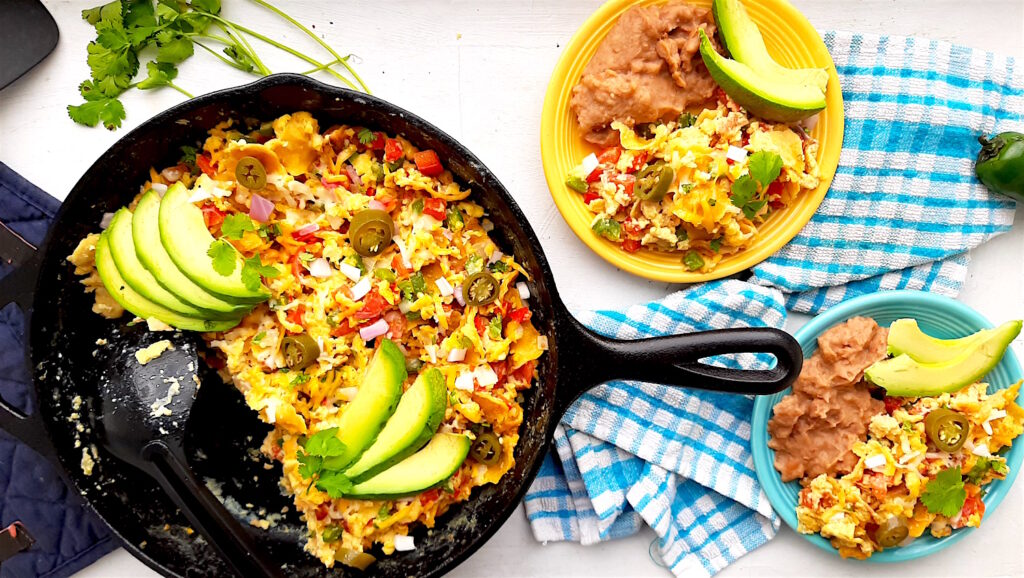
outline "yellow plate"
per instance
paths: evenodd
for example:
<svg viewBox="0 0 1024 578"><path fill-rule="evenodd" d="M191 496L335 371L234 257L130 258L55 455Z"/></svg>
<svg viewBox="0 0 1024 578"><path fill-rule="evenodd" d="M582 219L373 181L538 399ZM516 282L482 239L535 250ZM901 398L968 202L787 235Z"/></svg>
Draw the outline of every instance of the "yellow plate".
<svg viewBox="0 0 1024 578"><path fill-rule="evenodd" d="M713 271L706 273L688 272L682 264L680 254L644 250L631 254L621 249L619 245L596 235L590 228L594 215L585 206L580 195L564 185L566 176L588 153L599 150L585 141L569 105L572 90L602 40L624 11L635 6L653 4L659 0L610 0L591 15L571 39L553 72L545 98L541 126L541 152L544 172L555 203L563 217L579 238L608 262L631 273L659 281L686 283L701 282L724 277L754 266L767 258L792 239L809 220L824 198L837 168L843 136L843 104L839 81L833 62L820 36L803 15L785 0L743 0L748 12L760 28L769 52L780 64L793 68L829 67L829 80L826 93L827 105L810 134L819 142L818 158L821 174L820 186L799 196L793 204L771 215L759 228L758 236L752 246L734 255L723 258ZM712 0L691 0L692 4L709 7Z"/></svg>

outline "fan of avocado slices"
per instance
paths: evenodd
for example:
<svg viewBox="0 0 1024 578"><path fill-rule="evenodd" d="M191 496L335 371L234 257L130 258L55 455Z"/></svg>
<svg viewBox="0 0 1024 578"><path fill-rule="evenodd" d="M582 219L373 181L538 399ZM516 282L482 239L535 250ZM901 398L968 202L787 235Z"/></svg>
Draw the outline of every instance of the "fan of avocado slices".
<svg viewBox="0 0 1024 578"><path fill-rule="evenodd" d="M261 264L258 254L246 259L225 238L215 239L206 226L201 210L189 201L189 190L178 182L169 188L162 198L152 189L142 196L134 212L125 207L117 211L96 246L96 264L98 273L106 289L123 308L143 319L154 319L177 329L199 331L223 331L234 327L253 306L268 299L271 293L262 285L262 279L277 277L280 273L274 266Z"/></svg>
<svg viewBox="0 0 1024 578"><path fill-rule="evenodd" d="M826 105L827 70L822 68L789 69L776 62L767 51L761 32L739 0L713 0L712 9L722 43L733 58L728 58L718 53L703 30L700 31L701 42L700 47L701 56L715 82L736 102L752 113L767 120L790 123L805 119L824 109Z"/></svg>
<svg viewBox="0 0 1024 578"><path fill-rule="evenodd" d="M955 392L980 380L999 363L1010 344L1020 333L1022 325L1020 320L1009 321L994 329L986 329L962 338L945 340L930 336L921 331L914 319L899 319L891 325L888 338L888 351L893 357L874 363L864 373L868 381L885 389L888 395L899 397L923 397Z"/></svg>

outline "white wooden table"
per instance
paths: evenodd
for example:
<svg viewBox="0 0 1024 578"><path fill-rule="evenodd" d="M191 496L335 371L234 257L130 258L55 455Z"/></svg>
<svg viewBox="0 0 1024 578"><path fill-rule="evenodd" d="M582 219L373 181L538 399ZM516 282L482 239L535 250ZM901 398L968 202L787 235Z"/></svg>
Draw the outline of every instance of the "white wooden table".
<svg viewBox="0 0 1024 578"><path fill-rule="evenodd" d="M554 64L572 33L599 4L599 0L396 2L291 0L277 3L324 36L340 53L355 52L358 69L376 94L422 116L455 136L484 160L514 194L541 239L562 294L572 309L615 306L661 297L676 287L632 277L607 265L574 236L554 208L543 177L538 151L541 102ZM170 89L147 92L133 91L123 99L129 116L119 132L82 128L67 120L64 105L78 101L76 85L87 76L85 48L93 30L79 19L79 11L101 0L44 0L61 28L61 40L54 54L30 74L0 93L0 160L57 197L63 199L82 173L115 140L152 115L180 101L181 95ZM728 567L720 576L879 576L936 578L946 576L1024 576L1024 483L1018 482L1000 508L985 520L984 527L953 548L915 563L883 566L844 561L815 548L785 526L774 540ZM1024 0L793 0L817 28L927 36L1024 57ZM648 556L653 532L597 546L535 543L521 509L480 551L452 573L456 576L670 576ZM962 300L996 320L1024 317L1024 231L1017 229L976 250ZM177 82L195 95L253 80L200 53L183 65ZM227 15L312 54L318 49L309 39L249 2L234 0L224 9ZM79 574L80 578L142 578L156 575L120 549ZM273 71L300 71L309 67L267 48L260 53ZM805 319L793 317L789 329L799 327Z"/></svg>

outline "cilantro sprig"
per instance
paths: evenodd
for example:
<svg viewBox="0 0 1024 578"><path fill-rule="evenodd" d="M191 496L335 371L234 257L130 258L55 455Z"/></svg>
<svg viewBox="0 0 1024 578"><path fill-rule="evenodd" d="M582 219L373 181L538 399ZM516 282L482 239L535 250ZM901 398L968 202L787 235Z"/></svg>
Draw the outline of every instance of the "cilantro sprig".
<svg viewBox="0 0 1024 578"><path fill-rule="evenodd" d="M963 508L967 495L959 467L954 466L943 470L937 474L935 478L928 481L920 497L921 501L931 513L943 515L947 517L953 517Z"/></svg>
<svg viewBox="0 0 1024 578"><path fill-rule="evenodd" d="M260 256L258 254L251 257L242 259L241 280L245 287L251 291L259 291L263 278L277 278L282 273L275 266L262 263ZM239 255L236 249L226 239L222 238L213 242L208 250L207 254L212 260L212 268L219 274L223 276L231 276L236 269Z"/></svg>
<svg viewBox="0 0 1024 578"><path fill-rule="evenodd" d="M759 151L750 155L748 162L748 173L740 176L732 184L730 198L735 206L739 207L747 218L752 219L758 214L767 202L764 195L768 187L780 176L782 165L782 159L778 154L770 151Z"/></svg>
<svg viewBox="0 0 1024 578"><path fill-rule="evenodd" d="M345 458L346 446L337 436L339 429L335 427L321 431L308 438L303 445L303 451L297 455L297 460L300 464L298 470L302 477L310 480L310 486L325 492L332 498L340 498L353 487L352 482L340 472L349 463Z"/></svg>
<svg viewBox="0 0 1024 578"><path fill-rule="evenodd" d="M193 56L197 46L228 65L243 71L263 76L271 74L246 37L255 38L316 66L305 74L324 71L353 89L369 92L365 84L348 62L349 56L343 57L305 26L265 0L251 0L297 27L327 50L333 59L325 63L258 32L221 16L221 0L116 0L82 11L82 19L95 28L96 38L87 45L87 61L91 77L78 86L83 103L68 106L69 117L80 125L95 126L101 123L110 130L119 129L126 113L118 97L131 88L148 90L164 87L172 88L192 99L191 93L174 83L178 75L177 65ZM145 63L146 78L136 81L140 68L140 56L156 52L154 59ZM343 66L347 76L334 69L337 64ZM219 52L213 45L223 45Z"/></svg>

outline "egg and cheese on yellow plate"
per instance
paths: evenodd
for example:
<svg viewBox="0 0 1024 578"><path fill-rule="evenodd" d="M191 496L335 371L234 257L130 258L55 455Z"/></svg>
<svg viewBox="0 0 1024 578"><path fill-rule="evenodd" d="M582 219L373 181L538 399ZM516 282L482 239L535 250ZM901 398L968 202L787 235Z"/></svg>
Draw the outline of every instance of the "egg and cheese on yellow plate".
<svg viewBox="0 0 1024 578"><path fill-rule="evenodd" d="M70 258L97 300L96 311L111 318L126 310L154 325L200 330L214 353L206 360L243 394L248 405L273 427L261 450L282 467L282 482L309 529L306 549L329 567L339 563L363 568L374 560L367 551L376 547L385 554L415 547L409 530L420 523L430 527L453 503L469 499L474 487L497 482L512 466L523 413L520 404L548 343L531 324L529 275L488 237L493 224L433 150L418 150L406 139L357 126L321 127L310 113L297 112L260 125L220 124L199 148L187 148L180 164L152 174L133 203L114 215L106 232L86 238Z"/></svg>

